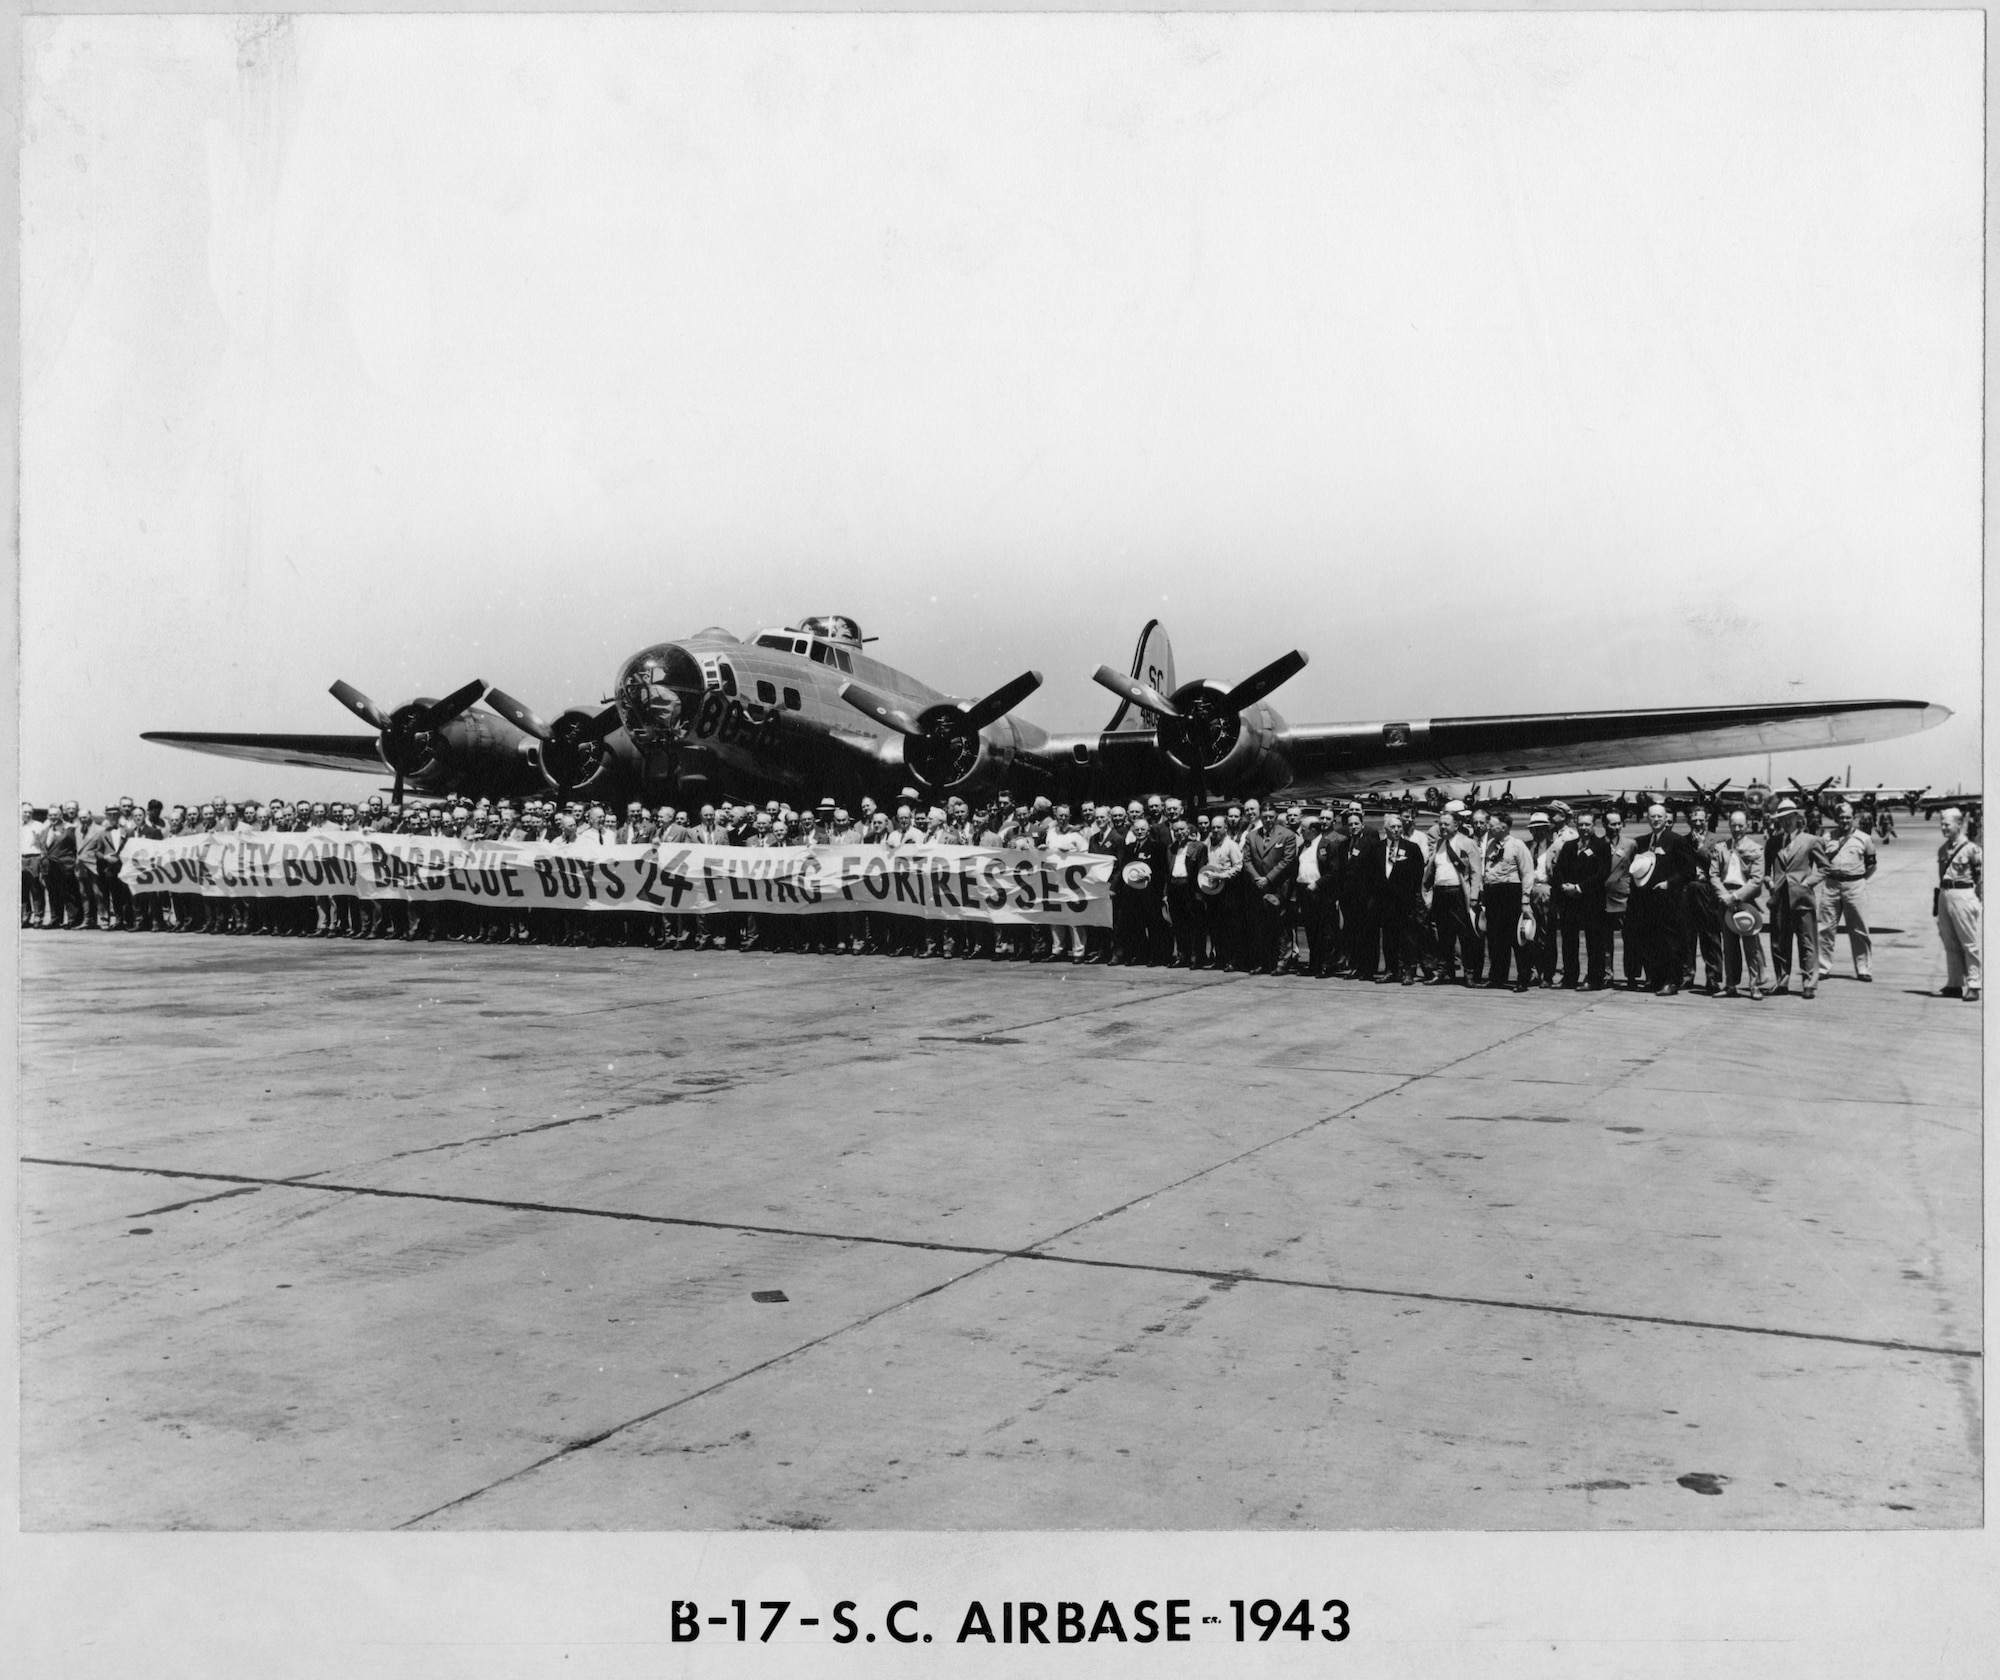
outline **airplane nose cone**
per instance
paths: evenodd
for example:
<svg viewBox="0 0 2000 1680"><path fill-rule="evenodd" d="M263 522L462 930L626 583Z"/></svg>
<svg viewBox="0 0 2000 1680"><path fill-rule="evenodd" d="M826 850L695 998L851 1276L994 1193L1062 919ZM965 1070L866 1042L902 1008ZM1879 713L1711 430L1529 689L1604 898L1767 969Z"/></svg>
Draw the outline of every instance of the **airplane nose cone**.
<svg viewBox="0 0 2000 1680"><path fill-rule="evenodd" d="M684 693L698 693L702 682L700 670L683 648L670 644L646 650L628 660L619 673L614 701L628 737L641 748L665 746L675 739L689 710Z"/></svg>

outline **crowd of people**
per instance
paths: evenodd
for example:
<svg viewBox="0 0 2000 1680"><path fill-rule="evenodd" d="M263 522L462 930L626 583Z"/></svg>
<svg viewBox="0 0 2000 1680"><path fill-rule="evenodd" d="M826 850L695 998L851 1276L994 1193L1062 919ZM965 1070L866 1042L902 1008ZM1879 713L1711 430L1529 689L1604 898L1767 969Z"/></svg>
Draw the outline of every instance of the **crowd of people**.
<svg viewBox="0 0 2000 1680"><path fill-rule="evenodd" d="M1324 809L1250 799L1207 815L1166 796L1081 808L1001 794L976 808L957 797L929 806L910 791L897 807L705 805L697 812L632 805L621 815L584 802L293 803L219 800L192 808L122 800L100 812L23 806L23 926L324 937L718 946L947 958L1157 965L1388 983L1719 994L1756 1000L1789 990L1793 970L1811 999L1845 932L1856 979L1872 981L1866 886L1878 868L1877 840L1844 802L1826 828L1787 798L1764 811L1761 831L1740 808L1719 828L1699 805L1681 822L1656 803L1629 829L1619 809L1581 815L1560 800L1528 813L1448 801L1427 830L1393 807L1373 826L1358 802ZM545 910L333 894L293 898L129 891L119 861L131 840L234 831L330 830L593 846L686 842L719 847L972 845L1111 858L1111 929L935 921L857 909L809 917L730 910L711 915ZM1979 998L1982 856L1958 810L1943 815L1936 914L1949 968L1944 995Z"/></svg>

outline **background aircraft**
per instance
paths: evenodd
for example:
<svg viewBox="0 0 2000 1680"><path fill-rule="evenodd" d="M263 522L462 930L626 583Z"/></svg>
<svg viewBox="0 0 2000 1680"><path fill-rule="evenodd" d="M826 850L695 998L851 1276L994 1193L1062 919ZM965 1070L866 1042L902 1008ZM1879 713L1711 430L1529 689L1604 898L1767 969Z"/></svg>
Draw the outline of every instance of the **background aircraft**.
<svg viewBox="0 0 2000 1680"><path fill-rule="evenodd" d="M1012 713L1043 681L1032 669L979 699L959 699L875 658L854 620L831 614L741 640L720 627L642 648L619 668L612 705L599 713L577 707L549 725L516 699L473 682L438 701L419 699L386 713L342 682L332 692L376 731L351 737L151 733L145 739L228 756L392 773L420 793L636 795L689 808L713 798L894 801L906 785L924 799L1010 792L1080 802L1170 791L1200 803L1278 793L1307 799L1382 794L1421 782L1546 775L1884 740L1937 725L1949 711L1915 700L1860 700L1288 725L1268 697L1308 662L1295 650L1235 682L1177 679L1171 644L1157 619L1143 629L1129 671L1101 666L1095 679L1121 699L1108 726L1090 734L1053 734Z"/></svg>

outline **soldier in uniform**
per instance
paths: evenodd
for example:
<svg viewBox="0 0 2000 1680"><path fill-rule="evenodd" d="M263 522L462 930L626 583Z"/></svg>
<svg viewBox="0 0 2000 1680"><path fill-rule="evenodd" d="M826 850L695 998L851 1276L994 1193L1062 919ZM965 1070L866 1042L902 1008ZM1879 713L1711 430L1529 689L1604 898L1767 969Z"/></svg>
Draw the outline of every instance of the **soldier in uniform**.
<svg viewBox="0 0 2000 1680"><path fill-rule="evenodd" d="M1981 926L1983 895L1983 853L1966 832L1966 814L1955 806L1941 812L1942 839L1938 856L1937 926L1946 957L1947 979L1940 995L1978 1001L1982 985Z"/></svg>
<svg viewBox="0 0 2000 1680"><path fill-rule="evenodd" d="M1872 982L1870 966L1872 946L1866 912L1865 887L1879 865L1874 840L1857 825L1852 805L1844 800L1836 807L1833 833L1826 843L1827 859L1819 906L1819 968L1824 975L1833 965L1837 931L1845 924L1856 977L1860 982Z"/></svg>

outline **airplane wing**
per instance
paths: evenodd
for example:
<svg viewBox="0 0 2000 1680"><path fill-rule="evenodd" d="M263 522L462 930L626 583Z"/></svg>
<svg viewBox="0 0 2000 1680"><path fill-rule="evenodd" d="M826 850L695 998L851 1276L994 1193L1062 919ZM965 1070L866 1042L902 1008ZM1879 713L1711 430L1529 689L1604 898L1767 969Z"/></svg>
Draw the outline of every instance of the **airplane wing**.
<svg viewBox="0 0 2000 1680"><path fill-rule="evenodd" d="M386 768L377 747L378 735L256 734L188 732L144 732L140 739L193 751L256 762L384 775Z"/></svg>
<svg viewBox="0 0 2000 1680"><path fill-rule="evenodd" d="M1950 709L1913 700L1859 700L1735 706L1486 716L1285 727L1275 743L1301 793L1347 793L1414 782L1483 780L1576 772L1611 772L1638 766L1849 745L1900 737L1944 722Z"/></svg>

